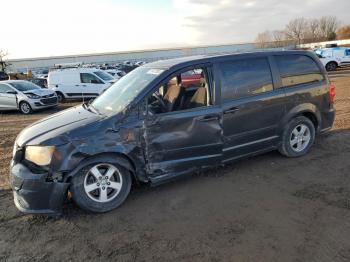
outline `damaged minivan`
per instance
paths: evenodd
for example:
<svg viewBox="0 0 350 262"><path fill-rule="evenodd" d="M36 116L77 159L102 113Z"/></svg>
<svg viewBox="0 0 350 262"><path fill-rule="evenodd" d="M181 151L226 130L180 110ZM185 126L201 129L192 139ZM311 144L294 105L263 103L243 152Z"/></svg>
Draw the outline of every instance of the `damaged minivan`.
<svg viewBox="0 0 350 262"><path fill-rule="evenodd" d="M233 160L275 150L288 157L304 156L311 148L316 134L329 130L332 126L335 113L333 105L335 93L334 85L330 83L324 68L314 53L303 51L274 51L208 56L198 56L159 61L141 66L122 78L92 102L65 110L39 121L24 129L17 137L14 147L10 178L17 208L25 213L48 214L60 214L65 200L69 192L77 205L83 209L94 212L106 212L120 206L129 194L132 184L145 183L156 185L203 168L220 165ZM181 84L191 72L196 72L197 77L192 79L190 84Z"/></svg>

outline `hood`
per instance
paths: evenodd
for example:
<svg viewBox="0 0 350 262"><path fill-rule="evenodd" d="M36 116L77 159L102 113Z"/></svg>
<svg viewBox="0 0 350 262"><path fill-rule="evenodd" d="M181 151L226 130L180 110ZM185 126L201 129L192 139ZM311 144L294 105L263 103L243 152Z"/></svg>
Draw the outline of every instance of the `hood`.
<svg viewBox="0 0 350 262"><path fill-rule="evenodd" d="M40 96L45 96L54 94L55 93L51 90L46 89L42 88L43 89L35 89L27 91L22 92L25 94L34 94Z"/></svg>
<svg viewBox="0 0 350 262"><path fill-rule="evenodd" d="M24 129L18 136L16 140L17 145L21 147L25 145L35 145L40 144L46 141L53 140L57 139L59 136L75 129L99 120L102 119L102 116L89 111L81 105L60 112L56 114L50 116L32 124ZM60 142L56 141L56 142L61 144L69 142L62 140Z"/></svg>

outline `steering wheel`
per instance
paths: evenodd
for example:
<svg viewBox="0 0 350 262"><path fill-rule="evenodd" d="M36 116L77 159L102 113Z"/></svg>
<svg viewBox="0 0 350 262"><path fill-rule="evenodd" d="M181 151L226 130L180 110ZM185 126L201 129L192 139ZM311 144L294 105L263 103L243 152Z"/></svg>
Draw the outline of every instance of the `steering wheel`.
<svg viewBox="0 0 350 262"><path fill-rule="evenodd" d="M167 112L168 110L168 109L164 101L161 97L160 94L159 95L156 91L152 96L154 97L159 104L161 108L161 109L163 112Z"/></svg>

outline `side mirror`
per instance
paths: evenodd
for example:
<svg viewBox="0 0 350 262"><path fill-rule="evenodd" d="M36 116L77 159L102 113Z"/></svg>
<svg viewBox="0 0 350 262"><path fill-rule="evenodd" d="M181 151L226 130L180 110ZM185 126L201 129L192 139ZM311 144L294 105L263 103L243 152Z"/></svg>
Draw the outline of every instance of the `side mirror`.
<svg viewBox="0 0 350 262"><path fill-rule="evenodd" d="M15 94L13 95L17 94L17 92L12 90L5 92L8 94Z"/></svg>

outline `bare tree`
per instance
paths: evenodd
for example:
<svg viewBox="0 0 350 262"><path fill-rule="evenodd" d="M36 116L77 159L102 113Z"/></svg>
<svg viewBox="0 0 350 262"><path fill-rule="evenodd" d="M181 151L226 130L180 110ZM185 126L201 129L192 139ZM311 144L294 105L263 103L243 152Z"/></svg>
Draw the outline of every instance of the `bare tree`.
<svg viewBox="0 0 350 262"><path fill-rule="evenodd" d="M266 31L262 33L259 33L254 42L258 48L266 48L270 47L270 43L272 40L271 33L268 31Z"/></svg>
<svg viewBox="0 0 350 262"><path fill-rule="evenodd" d="M301 17L302 18L297 18L292 20L287 24L285 29L285 33L288 39L297 41L299 45L300 43L301 45L302 40L306 34L307 22L307 21L305 18Z"/></svg>
<svg viewBox="0 0 350 262"><path fill-rule="evenodd" d="M305 38L306 38L308 42L313 42L317 41L321 39L320 25L320 21L317 19L310 19L308 22L308 26L307 26Z"/></svg>
<svg viewBox="0 0 350 262"><path fill-rule="evenodd" d="M337 39L341 40L342 39L350 39L350 25L347 25L340 27L336 32Z"/></svg>
<svg viewBox="0 0 350 262"><path fill-rule="evenodd" d="M325 16L320 18L319 23L320 32L323 39L324 38L326 40L334 40L336 36L336 30L340 23L338 19L334 16Z"/></svg>
<svg viewBox="0 0 350 262"><path fill-rule="evenodd" d="M286 25L284 30L265 31L265 32L258 34L255 40L256 46L260 48L275 47L282 47L288 45L295 45L297 44L314 42L326 40L332 40L336 39L336 32L341 34L340 38L350 38L347 34L347 29L337 30L339 24L339 20L334 16L325 16L318 19L306 19L302 17L298 18L292 20ZM348 27L350 30L350 24Z"/></svg>
<svg viewBox="0 0 350 262"><path fill-rule="evenodd" d="M286 36L285 32L282 30L274 30L273 32L272 30L271 36L272 34L273 46L276 47L281 47L285 46Z"/></svg>

